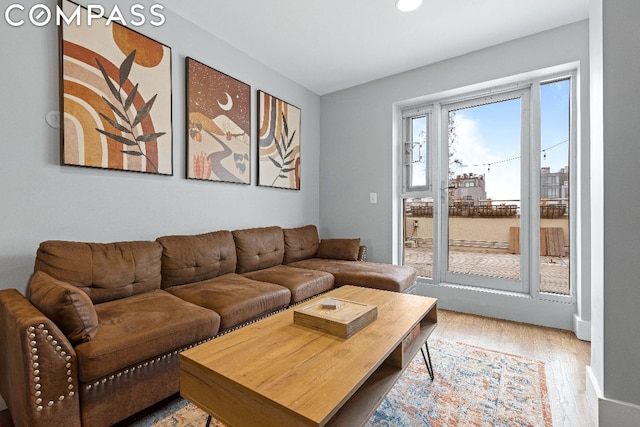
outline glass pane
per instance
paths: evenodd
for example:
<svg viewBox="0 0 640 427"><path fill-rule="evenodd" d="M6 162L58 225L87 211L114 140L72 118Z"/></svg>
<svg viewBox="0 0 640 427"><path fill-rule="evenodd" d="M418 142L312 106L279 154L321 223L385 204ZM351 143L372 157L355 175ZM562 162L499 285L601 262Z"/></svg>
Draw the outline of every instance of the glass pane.
<svg viewBox="0 0 640 427"><path fill-rule="evenodd" d="M570 96L570 79L566 79L540 85L541 113L540 208L540 292L570 295L569 272L569 166Z"/></svg>
<svg viewBox="0 0 640 427"><path fill-rule="evenodd" d="M428 116L409 117L409 133L411 140L406 142L405 152L407 156L407 160L409 172L408 174L409 180L408 187L423 187L427 186L427 182L428 150Z"/></svg>
<svg viewBox="0 0 640 427"><path fill-rule="evenodd" d="M421 277L432 278L433 272L433 198L404 199L404 230L405 234L404 239L404 264L415 268Z"/></svg>
<svg viewBox="0 0 640 427"><path fill-rule="evenodd" d="M519 98L455 110L449 113L449 142L448 241L448 272L506 279L520 279L520 266L519 243L521 190L520 185L521 107Z"/></svg>

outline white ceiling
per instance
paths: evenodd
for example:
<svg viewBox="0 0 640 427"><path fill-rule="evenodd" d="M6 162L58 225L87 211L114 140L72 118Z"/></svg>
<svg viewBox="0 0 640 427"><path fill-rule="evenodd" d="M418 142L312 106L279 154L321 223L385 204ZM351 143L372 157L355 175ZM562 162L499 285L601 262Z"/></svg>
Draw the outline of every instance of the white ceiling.
<svg viewBox="0 0 640 427"><path fill-rule="evenodd" d="M588 18L589 0L425 0L418 10L408 13L398 12L393 0L162 0L166 7L280 73L318 94L322 95L511 40Z"/></svg>

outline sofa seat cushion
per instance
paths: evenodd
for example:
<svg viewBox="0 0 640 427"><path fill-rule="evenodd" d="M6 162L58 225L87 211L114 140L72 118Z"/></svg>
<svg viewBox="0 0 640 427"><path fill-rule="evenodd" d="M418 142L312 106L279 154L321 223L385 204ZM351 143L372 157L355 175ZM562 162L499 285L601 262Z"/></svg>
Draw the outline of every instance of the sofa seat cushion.
<svg viewBox="0 0 640 427"><path fill-rule="evenodd" d="M333 275L323 271L304 269L280 265L266 269L243 274L246 277L255 280L272 283L283 286L289 289L291 293L291 303L295 303L329 290L333 288L335 279Z"/></svg>
<svg viewBox="0 0 640 427"><path fill-rule="evenodd" d="M368 262L336 260L328 259L312 258L306 260L298 261L287 265L290 266L323 271L331 273L335 278L335 286L349 285L353 285L399 292L403 292L415 284L416 276L416 270L411 267Z"/></svg>
<svg viewBox="0 0 640 427"><path fill-rule="evenodd" d="M290 291L285 287L270 283L252 280L235 273L231 273L219 277L195 283L171 287L166 290L180 298L202 307L205 307L220 314L221 320L220 329L224 330L286 306L290 303L291 295Z"/></svg>
<svg viewBox="0 0 640 427"><path fill-rule="evenodd" d="M81 382L91 382L139 363L169 352L215 336L219 329L220 317L216 312L191 304L161 289L117 300L95 305L99 323L99 328L93 340L77 345L75 349L77 355L79 378Z"/></svg>

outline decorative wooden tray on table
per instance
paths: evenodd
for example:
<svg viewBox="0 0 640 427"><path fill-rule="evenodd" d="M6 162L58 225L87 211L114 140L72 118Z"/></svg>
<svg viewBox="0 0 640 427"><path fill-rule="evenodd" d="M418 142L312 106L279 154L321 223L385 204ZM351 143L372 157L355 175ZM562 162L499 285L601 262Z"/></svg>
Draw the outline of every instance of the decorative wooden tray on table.
<svg viewBox="0 0 640 427"><path fill-rule="evenodd" d="M326 298L312 304L294 310L293 316L294 324L310 328L346 339L352 336L377 318L377 306L336 298Z"/></svg>

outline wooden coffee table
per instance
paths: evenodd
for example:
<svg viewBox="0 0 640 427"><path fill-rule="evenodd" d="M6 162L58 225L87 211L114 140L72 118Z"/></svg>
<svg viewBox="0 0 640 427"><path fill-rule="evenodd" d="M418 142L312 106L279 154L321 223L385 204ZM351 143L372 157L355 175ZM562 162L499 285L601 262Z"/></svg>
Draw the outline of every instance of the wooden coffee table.
<svg viewBox="0 0 640 427"><path fill-rule="evenodd" d="M437 299L352 286L343 286L317 298L335 297L377 306L377 319L349 338L345 339L293 324L293 309L286 310L181 353L181 395L229 426L317 426L334 425L355 426L365 423L437 325ZM295 309L314 303L316 299L295 307Z"/></svg>

